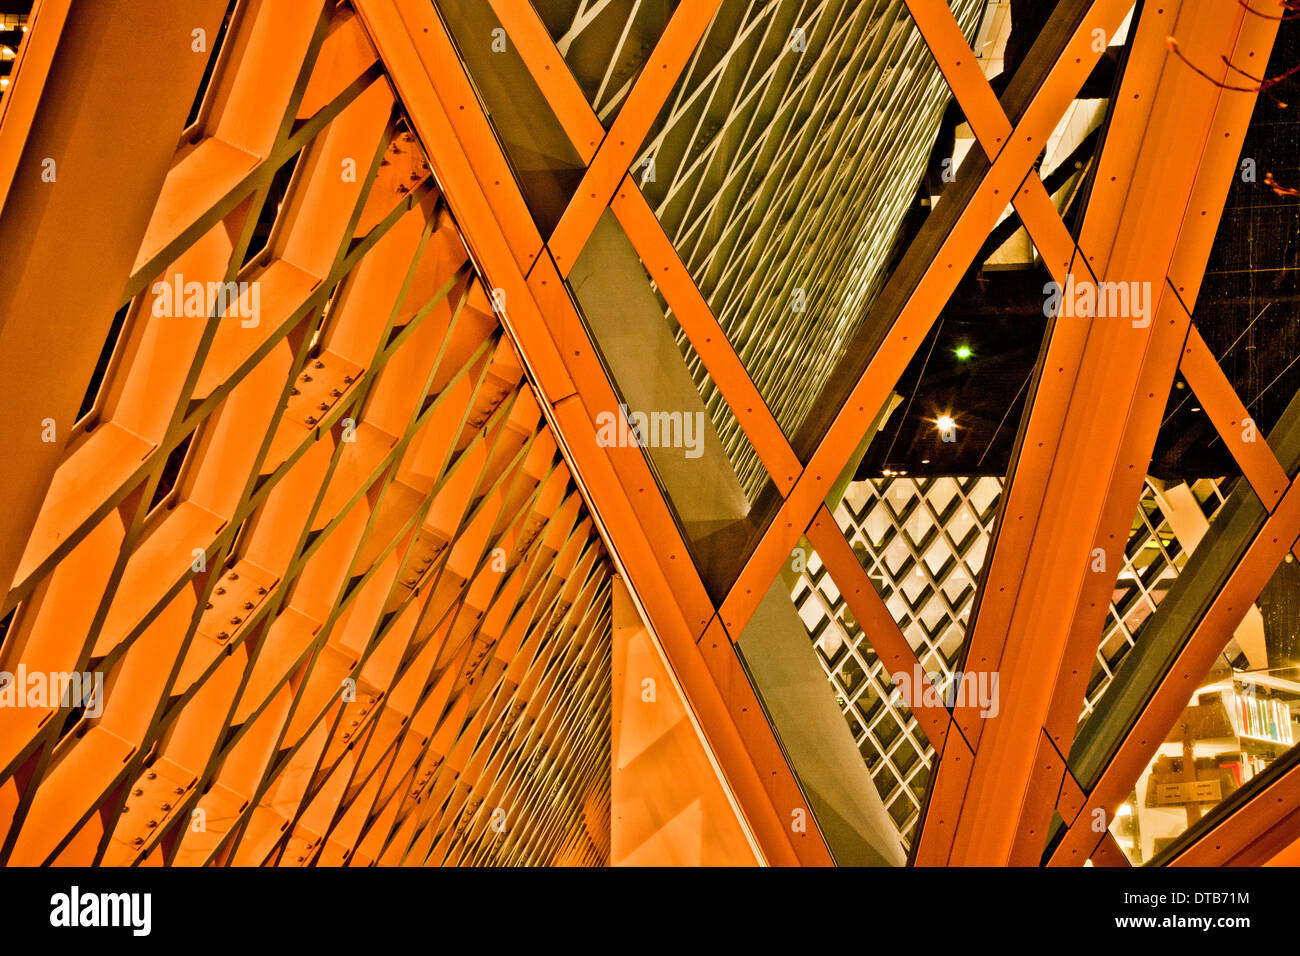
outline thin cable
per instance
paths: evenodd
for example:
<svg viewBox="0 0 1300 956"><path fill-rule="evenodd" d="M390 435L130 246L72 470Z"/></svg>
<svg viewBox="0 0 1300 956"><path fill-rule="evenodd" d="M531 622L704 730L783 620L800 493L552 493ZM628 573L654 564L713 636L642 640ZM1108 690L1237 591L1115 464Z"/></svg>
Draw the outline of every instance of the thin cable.
<svg viewBox="0 0 1300 956"><path fill-rule="evenodd" d="M941 318L935 330L935 334L928 351L921 370L900 420L899 425L895 432L885 456L884 462L887 466L894 449L898 436L903 427L920 384L924 377L926 369L934 348L940 338L944 319Z"/></svg>
<svg viewBox="0 0 1300 956"><path fill-rule="evenodd" d="M999 422L984 451L977 462L976 469L978 469L987 455L1002 426L1024 391L1033 375L1033 370L1032 368L1025 378L1013 399L1004 412L1002 418Z"/></svg>

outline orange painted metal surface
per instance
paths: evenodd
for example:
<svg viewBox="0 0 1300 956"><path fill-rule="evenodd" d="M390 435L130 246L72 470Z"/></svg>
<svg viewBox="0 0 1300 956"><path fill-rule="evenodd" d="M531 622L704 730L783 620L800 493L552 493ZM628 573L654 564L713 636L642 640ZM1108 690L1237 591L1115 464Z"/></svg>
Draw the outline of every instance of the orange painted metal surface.
<svg viewBox="0 0 1300 956"><path fill-rule="evenodd" d="M730 631L741 631L755 609L764 582L772 580L808 524L887 399L890 390L922 341L1007 203L1019 189L1038 154L1099 54L1091 49L1093 27L1118 23L1128 6L1107 0L1093 4L1050 72L1034 94L1009 141L988 167L954 227L945 237L876 350L748 560L720 611Z"/></svg>
<svg viewBox="0 0 1300 956"><path fill-rule="evenodd" d="M1147 339L1138 329L1071 329L1059 318L1035 390L1028 429L1021 444L971 633L965 667L998 672L1005 704L996 718L983 723L960 708L954 715L974 747L974 771L940 765L932 798L948 818L960 798L962 823L923 834L918 859L928 862L1037 862L1064 770L1061 752L1069 749L1101 618L1109 588L1106 574L1086 575L1090 557L1111 550L1108 542L1127 529L1174 369L1173 355L1186 333L1188 317L1179 300L1165 293L1148 322L1151 344L1123 347L1120 339ZM1156 243L1148 232L1113 224L1125 201L1164 194L1154 208L1170 209L1193 194L1197 174L1223 179L1222 163L1206 173L1195 155L1178 146L1173 151L1192 159L1176 177L1158 156L1147 175L1132 155L1115 160L1127 137L1116 133L1107 142L1101 170L1156 178L1131 190L1111 188L1092 198L1075 267L1086 265L1097 279L1121 281L1139 275L1163 292L1175 245L1172 230ZM952 68L948 74L968 87L963 100L987 149L1003 133L979 78ZM1076 383L1105 381L1107 395L1149 393L1130 416L1107 425L1104 411L1084 408L1089 394ZM934 50L952 62L963 56L951 34L955 25L931 4L916 3ZM1164 62L1152 37L1165 26L1144 14L1135 43L1138 61L1124 88L1142 90L1142 54ZM1222 43L1228 26L1207 15L1179 26L1190 42ZM1077 609L1066 617L1048 600L1073 573L1078 590L1065 601ZM1119 111L1138 114L1119 128L1137 132L1151 105L1135 105L1121 93ZM1042 221L1051 214L1039 206L1024 219L1032 234L1043 235ZM1097 484L1091 462L1115 460L1111 480ZM1244 127L1253 97L1250 101L1219 121ZM1049 234L1048 266L1065 256L1066 245ZM1085 503L1098 509L1096 531L1079 517ZM1201 130L1189 115L1181 127L1194 144ZM1197 116L1214 116L1214 107L1186 104L1182 108ZM1206 83L1196 94L1217 101L1219 91ZM1029 739L1039 725L1052 736L1039 736L1036 754ZM1176 137L1167 125L1148 135ZM1136 361L1147 350L1152 357L1146 368ZM1086 453L1082 448L1098 441L1109 444ZM1202 268L1209 242L1198 244ZM1226 13L1221 17L1239 26L1240 16ZM1173 4L1156 14L1175 18ZM1182 238L1183 246L1199 242L1194 234Z"/></svg>
<svg viewBox="0 0 1300 956"><path fill-rule="evenodd" d="M511 0L489 0L493 11L523 59L528 69L584 163L590 164L605 135L605 129L592 111L586 99L532 4L515 2Z"/></svg>
<svg viewBox="0 0 1300 956"><path fill-rule="evenodd" d="M0 480L11 502L0 531L7 626L0 670L103 675L98 701L0 709L0 858L18 864L381 865L832 862L814 820L791 827L805 800L733 645L805 533L889 668L911 672L918 661L824 504L826 497L1007 203L1012 201L1052 275L1154 282L1150 328L1054 323L970 631L966 666L1002 675L1003 710L986 722L968 705L912 708L939 758L913 863L1038 863L1053 807L1067 823L1052 863L1126 864L1114 841L1088 824L1124 797L1259 589L1300 533L1300 496L1265 442L1235 442L1246 412L1189 319L1254 96L1204 88L1158 42L1171 31L1198 60L1271 46L1275 21L1175 2L1144 11L1079 243L1069 236L1034 163L1099 54L1092 32L1111 33L1129 9L1122 0L1088 2L1039 85L1008 118L944 2L909 0L908 7L985 153L955 226L886 316L886 333L805 464L796 455L627 170L721 2L679 4L606 134L530 5L489 1L587 170L552 236L542 236L437 11L425 0L240 4L206 93L195 101L204 62L175 55L102 76L75 52L100 25L96 14L44 0L0 125L0 229L33 236L0 291L16 454ZM1179 366L1271 514L1095 786L1085 793L1065 765L1112 575L1080 571L1128 527L1169 385ZM563 282L606 209L613 211L772 478L782 502L723 602L711 600L645 456L596 441L596 420L619 396ZM57 134L74 160L104 139L93 118L72 116L71 77L135 109L139 152L100 203L76 171L52 184L49 219L22 182ZM1294 843L1294 770L1194 839L1176 862L1266 862ZM77 283L56 280L57 232L90 207L118 228L85 244ZM81 346L45 350L38 299L91 322ZM229 301L177 315L189 280L237 285ZM151 11L132 2L107 28L138 31ZM214 36L224 4L194 1L194 13ZM199 116L176 149L174 128L193 99ZM660 690L660 710L641 711L645 678ZM174 85L150 91L149 70L167 71ZM42 417L53 417L57 439L38 439Z"/></svg>
<svg viewBox="0 0 1300 956"><path fill-rule="evenodd" d="M716 381L729 406L780 492L788 493L802 467L781 429L673 247L639 189L628 175L619 187L611 206L641 259L671 308L712 378Z"/></svg>
<svg viewBox="0 0 1300 956"><path fill-rule="evenodd" d="M1300 841L1300 770L1292 768L1253 795L1248 801L1217 820L1168 861L1168 865L1183 867L1294 865L1296 843Z"/></svg>
<svg viewBox="0 0 1300 956"><path fill-rule="evenodd" d="M514 182L490 179L499 150L462 69L435 69L450 42L433 11L421 6L363 0L357 5L420 135L429 146L431 161L465 230L471 255L507 297L502 317L539 389L543 405L618 564L660 640L769 864L830 863L829 853L811 821L805 834L793 834L787 825L792 807L802 804L797 785L724 632L724 654L705 653L701 644L715 612L661 492L639 448L602 447L597 440L597 413L617 407L617 398L555 266L543 255L524 281L518 265L504 255L510 233L520 228ZM680 47L689 31L701 32L709 20L696 9L678 16L637 86L664 83L662 62L681 68L690 50ZM648 127L659 92L639 95L635 86L616 121L628 129ZM592 161L608 172L641 142L626 131L620 147ZM583 222L588 232L611 199L625 168L619 168L602 202L570 222ZM580 247L587 239L562 222L561 226ZM497 189L515 192L505 200Z"/></svg>
<svg viewBox="0 0 1300 956"><path fill-rule="evenodd" d="M889 674L904 673L910 678L920 670L920 664L829 511L823 505L808 530L808 537L852 611L855 619L866 633L872 649L885 663ZM915 698L909 705L934 749L941 752L951 725L951 715L943 704L933 705L927 702L934 692L929 676L924 674L914 691Z"/></svg>
<svg viewBox="0 0 1300 956"><path fill-rule="evenodd" d="M1102 836L1089 827L1092 812L1100 809L1108 818L1127 796L1188 703L1188 689L1204 677L1215 657L1221 652L1249 608L1300 532L1300 488L1294 481L1261 528L1185 644L1154 693L1088 793L1086 802L1048 860L1052 865L1081 865Z"/></svg>
<svg viewBox="0 0 1300 956"><path fill-rule="evenodd" d="M611 579L604 548L451 217L351 9L252 3L232 23L193 136L156 175L150 202L128 195L138 227L98 287L113 298L99 306L113 359L92 384L75 426L58 428L58 457L4 606L12 610L0 662L6 675L86 676L89 687L0 708L0 858L11 864L333 865L514 863L595 865L608 863ZM175 110L139 117L138 139L157 135L170 157L182 111L195 98L202 62L172 75ZM198 193L189 185L194 157L222 155L222 142L242 148L223 192ZM297 160L260 251L251 247L275 170ZM72 206L85 199L77 175L50 184ZM54 353L68 382L90 378L69 353ZM51 290L67 282L60 270L33 270L31 281ZM234 283L228 297L214 301L207 284ZM121 304L124 319L109 339L108 320ZM112 75L127 86L137 79L115 64ZM133 89L105 93L148 103Z"/></svg>
<svg viewBox="0 0 1300 956"><path fill-rule="evenodd" d="M574 195L547 244L561 275L567 276L603 211L607 208L677 79L681 74L718 8L722 0L695 0L677 7L621 107L609 132L592 158Z"/></svg>
<svg viewBox="0 0 1300 956"><path fill-rule="evenodd" d="M1193 327L1189 332L1180 363L1180 369L1252 488L1267 510L1273 510L1290 481L1262 435L1255 429L1246 409L1228 381L1197 329Z"/></svg>

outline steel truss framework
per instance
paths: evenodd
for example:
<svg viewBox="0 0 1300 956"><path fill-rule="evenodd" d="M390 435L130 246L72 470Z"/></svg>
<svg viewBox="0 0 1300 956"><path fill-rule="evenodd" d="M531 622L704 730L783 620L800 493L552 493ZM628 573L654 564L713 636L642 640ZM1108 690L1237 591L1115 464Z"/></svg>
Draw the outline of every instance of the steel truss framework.
<svg viewBox="0 0 1300 956"><path fill-rule="evenodd" d="M908 11L972 128L978 145L888 281L817 401L826 427L795 448L628 170L723 0L679 3L614 112L597 117L531 4L492 0L492 8L584 167L556 227L543 236L435 5L421 0L295 4L292 16L270 0L236 5L236 23L263 26L220 54L247 59L242 88L213 95L207 136L177 164L157 131L155 168L120 171L139 241L98 278L97 316L112 315L121 276L137 327L152 278L187 255L194 271L234 278L274 171L304 148L269 248L283 272L254 345L212 318L174 358L149 367L172 391L154 435L121 421L124 442L84 477L98 493L74 497L87 514L56 507L63 462L29 438L37 468L13 480L15 507L0 528L14 553L8 602L26 647L43 617L73 613L56 597L98 573L104 597L68 632L91 636L50 655L83 668L96 652L155 693L114 725L59 744L58 721L13 735L4 792L11 857L100 859L137 815L109 827L104 795L136 788L145 755L193 745L170 690L195 669L237 721L229 740L203 741L204 767L178 801L207 801L209 821L229 816L228 832L197 840L169 819L143 844L151 859L338 860L600 860L600 765L573 731L605 720L598 632L606 614L596 530L665 655L757 847L768 864L830 864L834 855L818 828L789 825L807 803L734 646L800 540L810 542L888 672L912 672L918 660L825 502L1008 202L1014 205L1054 280L1149 281L1155 292L1151 323L1053 321L967 625L963 667L1000 672L1002 709L985 721L974 706L916 705L912 714L937 756L910 857L915 864L1124 863L1096 818L1114 813L1186 705L1188 682L1199 679L1300 533L1299 453L1291 444L1243 441L1244 408L1189 320L1255 95L1206 82L1169 53L1164 38L1176 34L1186 57L1225 77L1230 62L1266 62L1278 24L1234 4L1144 4L1079 236L1066 230L1034 163L1101 53L1094 31L1111 36L1131 8L1124 0L1064 0L1001 99L996 98L950 8L940 0L907 0ZM723 595L712 597L643 452L597 442L597 415L618 405L619 393L564 283L605 211L612 210L770 478L779 499ZM1214 581L1160 663L1098 723L1110 736L1075 740L1089 679L1168 391L1181 370L1241 467L1253 517L1232 547L1199 551ZM506 839L507 856L491 858L487 794L458 780L537 786L518 750L480 743L492 720L557 694L573 702L565 712L537 705L532 742L561 748L593 795L577 816L528 818L551 842ZM1295 771L1282 766L1191 832L1176 862L1224 857L1223 834L1241 858L1293 842ZM479 330L463 350L441 393L416 391L374 424L378 447L342 442L343 418L382 409L386 370L442 353L405 347L437 325ZM227 669L205 615L230 556L246 557L282 509L296 548L265 557L251 577L270 592L224 641L249 657ZM354 759L339 735L351 727L387 741L383 719L329 701L341 676L356 672L389 714L404 685L391 682L408 650L432 655L387 749ZM350 308L375 257L393 255L405 235L403 276L415 248L436 245L441 266L411 267L420 303ZM520 592L482 572L493 542L524 538L505 500L517 493L546 524L550 550L515 563ZM318 360L349 387L312 422L295 422L295 378ZM449 584L398 592L439 501L456 516L415 567L462 569ZM391 181L395 97L437 180ZM463 417L456 445L414 477L421 428L441 412ZM168 457L189 433L212 468L186 468L159 513L150 509ZM237 407L267 424L260 449L222 444L223 411ZM96 400L95 428L64 443L74 456L117 421L110 408L150 417L111 389ZM173 559L174 579L133 581L131 556L155 550ZM36 138L23 73L3 117ZM0 151L6 191L42 154L30 138L20 158ZM183 117L187 97L139 96L141 112ZM334 175L356 137L369 146L355 184ZM60 18L60 4L45 0L29 48L30 74L42 76L40 17ZM520 664L524 639L565 661L563 672ZM100 768L95 789L64 782L84 755ZM75 407L79 395L17 399L9 408ZM494 319L475 274L493 291L510 341L493 339ZM209 572L187 571L192 538L202 532ZM215 34L224 4L194 2L195 15ZM386 659L385 682L366 678L366 663ZM484 609L474 627L455 615L460 606ZM499 679L467 680L489 658ZM568 467L584 501L563 494ZM161 59L189 82L200 70ZM1115 557L1095 572L1096 549Z"/></svg>
<svg viewBox="0 0 1300 956"><path fill-rule="evenodd" d="M530 8L501 2L493 8L587 168L553 234L540 235L437 13L422 5L358 3L374 37L462 223L473 255L510 304L505 317L621 568L678 673L769 862L829 862L826 845L792 832L786 821L801 799L731 647L792 549L806 534L890 670L910 671L915 657L821 503L1007 202L1013 201L1052 274L1149 280L1159 292L1154 322L1147 329L1057 322L1040 373L970 630L967 664L999 665L1009 705L997 719L980 722L968 710L920 707L915 717L941 755L914 855L920 863L1037 861L1055 809L1066 823L1051 860L1083 862L1103 839L1087 825L1093 806L1114 809L1163 735L1128 735L1098 781L1077 781L1064 770L1086 685L1104 613L1121 561L1090 577L1087 556L1114 538L1126 541L1158 422L1163 399L1184 354L1198 396L1224 386L1212 364L1199 362L1188 317L1254 96L1207 84L1170 59L1163 39L1173 32L1196 63L1268 52L1277 25L1235 9L1195 12L1174 3L1144 10L1082 233L1077 243L1061 222L1032 166L1045 141L1096 60L1092 31L1114 32L1128 11L1127 3L1074 2L1038 43L1001 105L994 96L948 7L916 0L910 10L983 148L951 203L941 204L874 308L865 366L849 377L828 428L808 454L796 455L631 176L625 174L718 3L679 5L605 133ZM774 482L782 501L723 600L711 600L641 454L596 445L595 415L616 405L616 390L561 283L605 207L612 209ZM1231 413L1214 415L1270 509L1282 502L1288 479L1263 445L1243 446ZM1177 667L1145 705L1140 719L1173 722L1182 675ZM1256 591L1300 529L1288 524L1269 555L1261 539ZM1209 645L1231 621L1199 628L1188 646ZM1111 477L1097 479L1095 461L1114 461ZM1271 527L1289 517L1275 509Z"/></svg>
<svg viewBox="0 0 1300 956"><path fill-rule="evenodd" d="M143 124L160 146L159 181L120 184L153 213L115 231L117 272L96 255L79 280L119 299L94 314L95 350L78 356L59 349L49 382L93 382L82 406L43 395L61 454L11 564L4 672L103 674L97 700L46 698L0 709L0 831L7 863L232 865L597 864L608 862L611 580L601 544L418 145L354 11L324 3L237 3L223 28L224 3L193 3L160 45L191 51L190 26L225 36L198 109L173 157L162 151L198 88L203 65L169 63L189 85ZM131 102L149 99L144 77L116 71L101 76L76 54L114 22L148 34L156 6L51 4L35 11L33 52L63 31L54 59L21 63L20 96L46 85L42 109L66 96L69 75ZM11 182L30 195L33 157L54 156L53 204L82 202L76 184L97 132L73 124L67 146L37 116ZM168 293L187 282L247 282L260 296L221 304ZM6 303L5 337L47 321L58 305L26 306L22 289ZM5 211L6 241L19 244L23 207ZM6 388L42 389L38 369L7 381ZM101 377L90 378L100 340L111 357ZM265 204L275 211L269 237L254 237ZM45 261L45 296L67 278Z"/></svg>

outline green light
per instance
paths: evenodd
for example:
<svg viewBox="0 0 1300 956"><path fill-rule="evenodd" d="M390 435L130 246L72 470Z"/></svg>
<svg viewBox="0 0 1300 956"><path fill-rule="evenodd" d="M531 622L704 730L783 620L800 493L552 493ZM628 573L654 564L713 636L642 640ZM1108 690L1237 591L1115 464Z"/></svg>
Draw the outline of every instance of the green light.
<svg viewBox="0 0 1300 956"><path fill-rule="evenodd" d="M965 360L972 356L972 349L967 345L964 344L959 346L955 349L955 355L960 360Z"/></svg>

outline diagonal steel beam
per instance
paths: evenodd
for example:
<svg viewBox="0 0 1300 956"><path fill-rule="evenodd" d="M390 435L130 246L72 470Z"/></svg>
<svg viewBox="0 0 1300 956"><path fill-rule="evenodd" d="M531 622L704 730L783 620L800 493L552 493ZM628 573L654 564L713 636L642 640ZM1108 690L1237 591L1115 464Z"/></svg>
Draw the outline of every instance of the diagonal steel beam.
<svg viewBox="0 0 1300 956"><path fill-rule="evenodd" d="M74 5L63 20L57 3L34 24L33 51L52 53L41 32L58 35L59 54L48 65L38 105L22 94L6 112L4 165L13 163L12 181L0 223L0 243L26 254L0 259L0 394L13 422L11 452L0 466L0 482L8 501L0 520L0 591L7 591L68 438L146 228L208 57L192 50L190 31L200 27L215 36L225 5L217 0L189 0L162 24L150 3L128 2L112 9L99 5ZM128 61L110 64L94 54L103 44L128 46L139 52ZM140 131L130 150L107 148L126 128ZM26 111L31 111L28 131L21 127Z"/></svg>
<svg viewBox="0 0 1300 956"><path fill-rule="evenodd" d="M919 662L828 509L824 505L808 529L808 537L867 637L872 648L885 664L887 674L905 673L910 677L915 673L921 673L921 679L909 705L931 744L937 752L942 752L951 724L951 715L943 704L932 705L928 702L933 689L929 676L921 672Z"/></svg>
<svg viewBox="0 0 1300 956"><path fill-rule="evenodd" d="M1131 866L1129 860L1112 835L1108 833L1091 856L1091 861L1094 866L1117 867L1123 868Z"/></svg>
<svg viewBox="0 0 1300 956"><path fill-rule="evenodd" d="M1300 837L1300 752L1292 751L1270 766L1266 771L1213 810L1156 860L1170 866L1186 867L1261 866L1276 858L1280 849L1292 847Z"/></svg>
<svg viewBox="0 0 1300 956"><path fill-rule="evenodd" d="M1212 590L1204 595L1187 589L1187 596L1204 607L1194 613L1185 639L1175 633L1172 648L1139 645L1136 651L1167 658L1167 662L1151 662L1159 669L1154 678L1147 678L1142 658L1134 657L1120 676L1135 678L1113 689L1103 701L1115 696L1116 704L1092 718L1101 722L1081 737L1070 764L1085 775L1096 777L1077 813L1063 814L1068 827L1049 855L1050 865L1080 865L1091 853L1102 836L1090 827L1096 813L1109 822L1117 806L1125 799L1186 706L1190 694L1209 669L1300 532L1300 483L1292 482L1274 510L1255 529L1236 530L1237 515L1224 516L1216 525L1229 537L1211 552L1201 546L1195 555L1206 554L1193 575L1185 572L1191 587L1201 587L1202 576ZM1172 592L1160 605L1170 609L1160 620L1172 622L1176 630L1190 612ZM1252 519L1246 507L1240 523L1248 525Z"/></svg>
<svg viewBox="0 0 1300 956"><path fill-rule="evenodd" d="M750 642L737 653L749 653L747 674L755 690L762 695L769 677L776 681L776 696L765 699L766 715L782 741L784 752L817 816L834 828L828 837L844 859L863 863L901 860L888 821L837 712L830 708L817 712L818 703L829 704L824 679L811 654L805 660L783 656L803 647L797 620L789 607L788 620L769 619L764 626L746 634ZM625 177L612 207L640 248L620 241L605 227L585 242L583 255L605 259L604 264L584 271L573 288L580 303L591 297L587 319L598 337L620 334L601 317L599 303L621 300L632 289L620 287L612 275L625 273L634 287L642 264L663 288L663 280L675 278L672 305L677 308L685 295L691 320L683 323L699 352L716 372L725 398L732 402L738 418L773 469L774 484L781 491L791 486L799 465L787 440L669 243L662 228L629 177ZM646 383L635 366L620 363L617 352L605 355L609 369L586 369L574 386L589 408L600 408L605 383L599 379L602 370L623 388L625 399L637 394L657 405L644 390L659 394L680 387L688 404L696 386L684 376ZM678 498L688 487L672 469L659 475L686 527L699 527L708 500L730 515L731 502L712 498L690 483L691 501ZM730 669L730 646L742 636L718 627L713 631L722 641L706 640L700 645L717 656L720 665ZM548 280L558 286L552 263L544 260L535 267L529 283L541 295ZM648 330L638 349L664 347L665 360L676 359L676 345ZM563 305L551 324L567 328L573 323ZM892 620L887 625L898 643L905 643ZM744 715L750 690L741 691L740 711ZM709 545L714 554L728 554L727 545ZM769 731L759 728L752 732L764 739ZM639 493L648 491L638 477ZM567 86L551 77L551 86ZM729 469L724 458L715 463ZM780 616L775 604L768 610ZM774 661L785 661L773 671Z"/></svg>
<svg viewBox="0 0 1300 956"><path fill-rule="evenodd" d="M429 5L363 0L357 6L430 157L476 262L504 292L507 306L502 316L538 388L544 411L624 573L682 683L725 776L770 864L829 863L829 853L814 827L802 833L790 829L791 811L805 802L727 638L711 639L705 629L714 618L711 604L639 448L601 448L596 439L595 413L618 405L616 397L550 255L520 261L509 233L527 234L522 222L512 217L517 189L494 175L505 163L439 20ZM679 48L692 29L703 29L697 8L670 25L664 55L653 61L660 73L670 54L683 64L688 53ZM615 175L597 213L606 206L624 172L618 152L609 152L598 176ZM630 123L651 121L641 117L630 96L623 109ZM649 85L666 81L654 72L641 80ZM580 226L560 224L576 242ZM651 104L654 95L648 92L636 101Z"/></svg>
<svg viewBox="0 0 1300 956"><path fill-rule="evenodd" d="M1288 478L1266 441L1260 440L1247 411L1198 331L1193 326L1189 333L1180 364L1180 369L1250 485L1266 508L1271 509L1277 504L1288 483Z"/></svg>
<svg viewBox="0 0 1300 956"><path fill-rule="evenodd" d="M764 465L780 493L787 494L802 467L782 430L658 221L641 192L627 176L617 192L611 207L687 336Z"/></svg>
<svg viewBox="0 0 1300 956"><path fill-rule="evenodd" d="M930 328L1007 204L1019 190L1049 136L1100 54L1093 49L1092 30L1113 28L1129 7L1120 0L1077 1L1068 14L1040 37L1039 57L1049 61L1041 82L1032 89L1013 90L1017 121L1014 133L990 164L975 155L966 159L972 173L956 183L951 204L941 203L922 229L905 266L893 276L864 327L865 339L849 347L850 360L865 353L871 357L860 373L843 372L853 383L844 400L830 399L834 410L828 427L809 453L805 468L750 555L722 607L723 620L729 630L739 633L754 611L765 584L771 581L806 528Z"/></svg>
<svg viewBox="0 0 1300 956"><path fill-rule="evenodd" d="M607 132L591 108L533 5L512 0L490 0L492 9L518 51L530 73L584 163L589 165Z"/></svg>
<svg viewBox="0 0 1300 956"><path fill-rule="evenodd" d="M951 10L943 0L907 0L908 9L986 156L997 156L1012 135L1012 125L961 30ZM1075 252L1075 245L1036 170L1031 170L1012 201L1015 208L1055 280L1063 284Z"/></svg>
<svg viewBox="0 0 1300 956"><path fill-rule="evenodd" d="M702 38L722 0L695 0L676 9L619 112L612 127L589 164L581 182L548 242L551 253L562 276L566 277L639 150L671 90Z"/></svg>
<svg viewBox="0 0 1300 956"><path fill-rule="evenodd" d="M939 805L961 799L956 828L940 837L923 835L920 859L958 863L1037 862L1058 790L1035 781L1043 773L1062 781L1064 762L1042 763L1034 758L1034 740L1049 740L1058 752L1068 752L1080 704L1111 587L1160 421L1161 399L1169 392L1190 319L1167 275L1172 272L1179 245L1193 244L1205 262L1214 231L1182 226L1191 205L1198 176L1226 183L1237 155L1205 144L1243 136L1254 97L1226 116L1215 112L1221 91L1170 61L1163 40L1176 25L1188 48L1207 55L1234 50L1255 49L1259 39L1243 26L1239 11L1203 13L1169 4L1145 12L1134 39L1134 73L1126 76L1098 173L1107 184L1092 195L1075 263L1080 279L1107 282L1140 282L1153 291L1154 314L1088 323L1057 317L1037 384L1028 426L1020 445L980 599L972 624L966 668L997 673L1003 701L996 718L981 722L970 705L955 715L976 749L969 777L939 769L934 786ZM1145 86L1150 62L1164 65L1158 84ZM1095 471L1098 460L1115 463L1099 483ZM1154 103L1142 103L1143 90L1157 89Z"/></svg>

